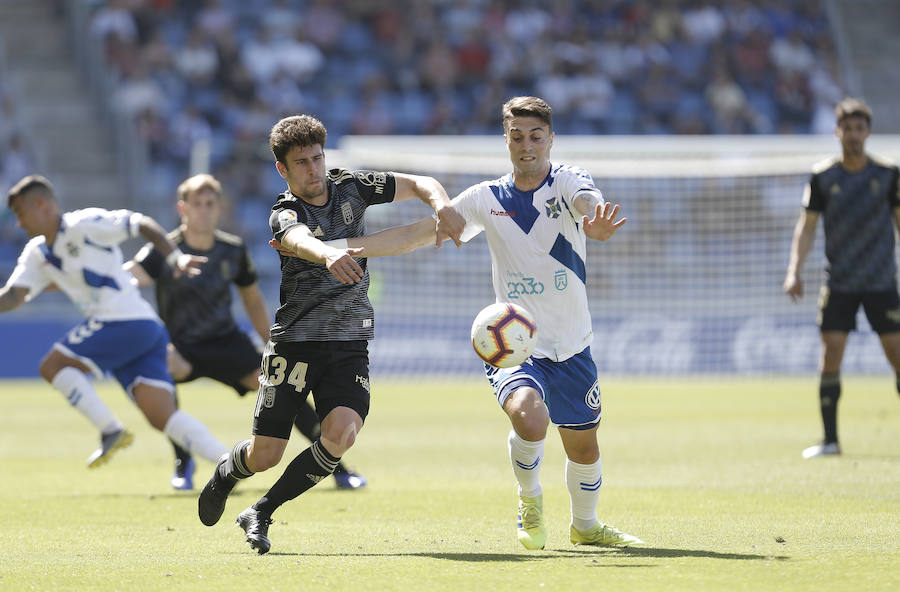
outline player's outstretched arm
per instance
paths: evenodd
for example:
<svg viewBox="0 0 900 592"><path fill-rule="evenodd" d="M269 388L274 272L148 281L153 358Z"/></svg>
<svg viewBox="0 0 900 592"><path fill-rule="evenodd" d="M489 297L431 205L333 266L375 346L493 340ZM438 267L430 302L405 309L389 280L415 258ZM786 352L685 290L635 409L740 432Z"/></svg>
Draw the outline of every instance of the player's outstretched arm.
<svg viewBox="0 0 900 592"><path fill-rule="evenodd" d="M408 253L423 246L434 243L436 239L436 221L430 217L414 223L390 228L368 235L346 239L346 247L355 253L368 258L375 257L384 257ZM275 239L271 239L268 244L284 255L293 256L300 256ZM344 247L343 241L327 241L326 246Z"/></svg>
<svg viewBox="0 0 900 592"><path fill-rule="evenodd" d="M0 289L0 312L4 312L15 309L24 303L29 289L19 286L6 285Z"/></svg>
<svg viewBox="0 0 900 592"><path fill-rule="evenodd" d="M587 237L599 241L605 241L612 237L619 228L627 222L627 218L617 219L620 205L607 202L598 196L591 193L586 193L578 196L575 201L576 208L583 214L582 221L582 226Z"/></svg>
<svg viewBox="0 0 900 592"><path fill-rule="evenodd" d="M317 263L323 263L332 275L342 283L351 284L359 282L364 277L364 272L358 262L355 261L354 256L364 257L363 248L352 248L345 246L336 246L322 242L313 235L309 228L302 224L298 224L287 231L280 242L274 239L269 241L270 245L284 255L293 256Z"/></svg>
<svg viewBox="0 0 900 592"><path fill-rule="evenodd" d="M816 224L819 216L818 212L804 209L801 214L795 226L791 247L789 263L783 284L784 291L795 301L802 297L804 292L803 284L800 275L804 263L814 241Z"/></svg>
<svg viewBox="0 0 900 592"><path fill-rule="evenodd" d="M437 217L437 231L433 241L436 248L440 247L442 242L448 239L453 240L457 247L461 247L462 243L460 238L465 226L465 219L455 210L445 189L436 179L426 176L412 175L394 172L396 187L395 201L401 201L415 197L427 204L433 209Z"/></svg>
<svg viewBox="0 0 900 592"><path fill-rule="evenodd" d="M133 260L130 260L123 265L123 269L133 275L137 281L139 287L145 287L154 284L153 278L146 272L142 266Z"/></svg>
<svg viewBox="0 0 900 592"><path fill-rule="evenodd" d="M164 230L153 218L142 214L139 225L139 231L141 235L152 243L173 269L176 277L184 273L194 277L200 273L200 265L206 262L208 258L183 253L166 235Z"/></svg>

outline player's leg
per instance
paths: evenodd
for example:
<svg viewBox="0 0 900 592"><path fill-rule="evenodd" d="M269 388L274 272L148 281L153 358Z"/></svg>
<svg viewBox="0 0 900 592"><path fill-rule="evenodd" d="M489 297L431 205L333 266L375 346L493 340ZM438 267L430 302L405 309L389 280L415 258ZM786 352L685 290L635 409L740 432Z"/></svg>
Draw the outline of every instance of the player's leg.
<svg viewBox="0 0 900 592"><path fill-rule="evenodd" d="M538 366L527 365L511 369L499 370L486 366L486 371L502 408L509 418L512 428L508 434L507 443L512 470L518 485L517 528L517 537L522 545L531 550L544 549L547 534L543 521L543 501L540 474L544 453L544 445L550 418L540 390L541 376Z"/></svg>
<svg viewBox="0 0 900 592"><path fill-rule="evenodd" d="M862 301L861 295L835 292L823 286L819 299L819 310L818 321L822 343L819 367L819 403L824 435L821 442L804 450L802 456L807 459L830 455L840 454L837 426L837 412L841 389L840 370L849 333L856 328L855 320L857 311Z"/></svg>
<svg viewBox="0 0 900 592"><path fill-rule="evenodd" d="M170 483L175 490L193 490L193 475L196 469L196 465L190 453L176 442L170 439L175 457L175 467ZM167 347L166 357L167 367L175 383L186 382L190 376L193 369L191 364L178 350L173 344L169 343ZM176 408L179 407L177 389L175 395Z"/></svg>
<svg viewBox="0 0 900 592"><path fill-rule="evenodd" d="M570 540L573 544L580 545L607 546L626 546L642 544L641 540L635 536L621 532L613 526L599 522L597 508L602 480L602 470L596 435L597 425L588 429L578 430L560 427L559 431L567 458L565 471L566 483L570 498L571 513Z"/></svg>
<svg viewBox="0 0 900 592"><path fill-rule="evenodd" d="M299 350L281 357L286 363L275 364L276 358L268 357L263 363L267 376L263 379L267 384L273 382L273 368L281 369L280 374L293 377L292 382L300 400L304 400L309 390L315 392L317 409L324 415L319 438L290 462L279 479L257 502L240 514L237 523L245 530L247 542L261 554L269 551L270 543L267 534L272 515L280 506L305 492L333 473L343 454L353 446L369 409L369 385L367 344L363 341L355 342L337 342Z"/></svg>
<svg viewBox="0 0 900 592"><path fill-rule="evenodd" d="M295 428L311 442L319 438L321 434L321 426L318 414L309 401L307 400L298 404L297 415L294 422ZM347 468L343 462L339 462L334 471L333 476L339 489L351 490L365 487L367 481L364 476Z"/></svg>
<svg viewBox="0 0 900 592"><path fill-rule="evenodd" d="M95 322L87 320L73 330L57 343L42 360L39 366L40 375L57 390L63 394L72 406L90 421L100 432L100 445L89 457L87 462L88 468L96 468L109 460L116 451L128 446L133 440L133 435L113 413L99 396L87 376L88 372L99 377L103 376L103 368L92 359L98 348L102 349L102 344L98 344L97 332L103 328Z"/></svg>
<svg viewBox="0 0 900 592"><path fill-rule="evenodd" d="M894 369L896 378L895 382L898 393L900 393L900 294L895 290L885 292L871 293L863 295L863 306L871 326L878 334L887 359Z"/></svg>

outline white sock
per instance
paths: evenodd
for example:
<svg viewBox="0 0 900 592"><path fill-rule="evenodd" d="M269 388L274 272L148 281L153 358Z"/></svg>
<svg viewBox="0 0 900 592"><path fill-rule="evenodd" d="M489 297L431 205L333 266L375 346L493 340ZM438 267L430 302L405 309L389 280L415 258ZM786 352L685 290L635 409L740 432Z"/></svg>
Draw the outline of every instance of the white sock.
<svg viewBox="0 0 900 592"><path fill-rule="evenodd" d="M540 482L540 470L544 453L544 439L534 442L524 440L512 429L509 434L508 445L510 458L514 474L518 483L520 496L535 497L542 494L542 488Z"/></svg>
<svg viewBox="0 0 900 592"><path fill-rule="evenodd" d="M602 481L601 474L601 463L600 459L591 464L581 464L574 462L567 458L565 473L567 487L570 495L572 522L576 529L583 532L591 528L598 522L597 513L597 505L599 500L600 486Z"/></svg>
<svg viewBox="0 0 900 592"><path fill-rule="evenodd" d="M196 454L212 462L217 462L222 455L228 452L227 448L214 437L205 425L195 418L180 410L176 410L167 422L163 431L166 435L192 454Z"/></svg>
<svg viewBox="0 0 900 592"><path fill-rule="evenodd" d="M76 368L71 366L62 368L53 378L51 385L65 396L69 403L83 415L104 435L124 428L123 424L118 420L98 395L85 374Z"/></svg>

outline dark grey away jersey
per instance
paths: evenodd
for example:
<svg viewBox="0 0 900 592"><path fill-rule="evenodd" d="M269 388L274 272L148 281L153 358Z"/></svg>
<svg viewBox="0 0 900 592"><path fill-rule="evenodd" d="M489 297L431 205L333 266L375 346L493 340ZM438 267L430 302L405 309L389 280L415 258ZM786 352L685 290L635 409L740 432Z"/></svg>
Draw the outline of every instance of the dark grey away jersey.
<svg viewBox="0 0 900 592"><path fill-rule="evenodd" d="M176 347L180 343L194 343L211 339L227 334L237 328L231 310L232 300L231 283L243 288L257 282L257 275L242 239L220 230L215 230L215 243L210 251L189 248L179 228L167 235L185 253L207 257L208 261L201 266L201 273L193 278L183 274L175 279L172 270L152 243L148 243L135 255L135 261L154 279L158 311Z"/></svg>
<svg viewBox="0 0 900 592"><path fill-rule="evenodd" d="M364 278L354 285L343 284L333 277L324 264L311 262L295 257L281 256L280 304L269 337L275 342L371 340L374 336L374 312L367 293L370 281L366 258L357 259L364 270ZM328 201L322 206L311 205L287 191L280 195L270 214L270 224L275 238L281 240L287 231L300 224L306 225L317 239L324 241L357 237L365 234L364 212L367 206L394 201L396 185L392 173L361 170L330 169L327 176Z"/></svg>
<svg viewBox="0 0 900 592"><path fill-rule="evenodd" d="M844 169L837 158L827 160L815 167L804 197L804 208L822 213L824 222L828 285L833 290L847 292L889 291L896 288L895 243L893 209L900 206L900 196L898 186L898 167L869 155L869 162L863 170L851 173Z"/></svg>

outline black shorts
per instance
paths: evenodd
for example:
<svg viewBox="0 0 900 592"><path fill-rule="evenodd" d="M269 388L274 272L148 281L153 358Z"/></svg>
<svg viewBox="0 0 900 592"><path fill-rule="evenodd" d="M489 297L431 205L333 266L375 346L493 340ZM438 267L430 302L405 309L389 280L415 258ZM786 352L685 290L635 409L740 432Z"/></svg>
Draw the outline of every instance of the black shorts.
<svg viewBox="0 0 900 592"><path fill-rule="evenodd" d="M856 319L858 308L862 305L868 320L873 330L880 335L900 331L900 296L896 291L852 293L832 291L827 286L823 286L820 292L818 322L821 331L832 331L849 332L856 329Z"/></svg>
<svg viewBox="0 0 900 592"><path fill-rule="evenodd" d="M241 383L244 378L260 368L261 355L248 335L241 330L237 329L225 335L201 342L187 343L180 343L173 340L173 344L178 351L193 367L189 376L179 382L188 382L201 377L211 378L232 387L243 397L249 390Z"/></svg>
<svg viewBox="0 0 900 592"><path fill-rule="evenodd" d="M354 409L364 421L367 416L370 402L367 341L341 341L285 343L268 342L262 360L262 373L254 415L253 434L285 439L289 438L298 406L304 403L311 391L320 422L335 408L341 406Z"/></svg>

